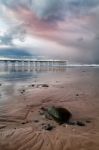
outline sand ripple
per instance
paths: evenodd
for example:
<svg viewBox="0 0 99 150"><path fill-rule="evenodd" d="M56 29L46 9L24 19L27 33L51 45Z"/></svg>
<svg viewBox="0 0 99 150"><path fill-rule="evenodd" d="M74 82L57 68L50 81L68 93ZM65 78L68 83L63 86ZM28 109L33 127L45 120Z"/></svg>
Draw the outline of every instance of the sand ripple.
<svg viewBox="0 0 99 150"><path fill-rule="evenodd" d="M10 129L6 131L6 129L4 132L0 133L0 137L2 137L0 143L0 150L98 150L99 146L98 141L99 138L98 137L96 138L95 139L90 137L91 138L81 135L77 135L71 134L73 135L66 133L68 134L59 132L61 131L56 132L56 131L51 132L45 131L34 131L32 128L28 127L29 128L21 129L16 129L10 130Z"/></svg>

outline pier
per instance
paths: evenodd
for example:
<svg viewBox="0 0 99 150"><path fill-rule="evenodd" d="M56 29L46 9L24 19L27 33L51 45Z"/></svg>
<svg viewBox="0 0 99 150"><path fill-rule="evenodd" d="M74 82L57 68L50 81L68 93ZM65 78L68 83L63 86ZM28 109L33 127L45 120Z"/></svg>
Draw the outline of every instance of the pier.
<svg viewBox="0 0 99 150"><path fill-rule="evenodd" d="M46 67L44 66L49 67L65 67L67 64L67 60L62 60L48 59L35 59L31 57L0 57L0 63L4 63L7 68L9 65L13 67L17 66L21 66L34 67Z"/></svg>

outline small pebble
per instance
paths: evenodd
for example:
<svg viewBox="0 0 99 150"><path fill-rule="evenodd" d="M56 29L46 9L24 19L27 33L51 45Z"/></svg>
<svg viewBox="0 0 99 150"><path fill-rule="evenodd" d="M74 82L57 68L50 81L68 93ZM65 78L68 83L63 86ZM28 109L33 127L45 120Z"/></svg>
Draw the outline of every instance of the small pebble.
<svg viewBox="0 0 99 150"><path fill-rule="evenodd" d="M76 125L76 122L74 121L72 121L67 124L71 125Z"/></svg>
<svg viewBox="0 0 99 150"><path fill-rule="evenodd" d="M43 107L39 108L44 111L47 109Z"/></svg>
<svg viewBox="0 0 99 150"><path fill-rule="evenodd" d="M35 123L38 123L40 121L38 120L34 120Z"/></svg>
<svg viewBox="0 0 99 150"><path fill-rule="evenodd" d="M76 94L76 96L79 96L79 94Z"/></svg>
<svg viewBox="0 0 99 150"><path fill-rule="evenodd" d="M24 122L22 122L22 124L27 124Z"/></svg>
<svg viewBox="0 0 99 150"><path fill-rule="evenodd" d="M90 120L86 120L86 123L91 123L91 121Z"/></svg>
<svg viewBox="0 0 99 150"><path fill-rule="evenodd" d="M85 126L85 124L83 122L77 121L77 125L80 126Z"/></svg>
<svg viewBox="0 0 99 150"><path fill-rule="evenodd" d="M26 91L24 90L22 90L21 93L22 94Z"/></svg>
<svg viewBox="0 0 99 150"><path fill-rule="evenodd" d="M46 126L45 124L42 128L46 130L51 131L54 127L52 125L48 124Z"/></svg>
<svg viewBox="0 0 99 150"><path fill-rule="evenodd" d="M43 84L42 87L49 87L49 85L45 84Z"/></svg>
<svg viewBox="0 0 99 150"><path fill-rule="evenodd" d="M47 124L43 123L41 125L43 126Z"/></svg>

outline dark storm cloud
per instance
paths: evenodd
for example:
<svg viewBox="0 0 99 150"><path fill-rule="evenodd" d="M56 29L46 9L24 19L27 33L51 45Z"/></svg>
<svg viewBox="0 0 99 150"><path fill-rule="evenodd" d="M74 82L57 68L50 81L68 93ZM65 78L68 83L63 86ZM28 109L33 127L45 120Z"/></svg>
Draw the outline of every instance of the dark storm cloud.
<svg viewBox="0 0 99 150"><path fill-rule="evenodd" d="M48 21L63 20L66 17L77 16L85 14L89 12L90 10L98 5L99 5L99 0L16 0L18 1L14 0L1 0L1 3L10 8L11 9L17 9L19 7L24 7L28 8L31 12L35 13L39 19L43 20Z"/></svg>
<svg viewBox="0 0 99 150"><path fill-rule="evenodd" d="M78 63L82 62L83 63L89 63L96 64L94 63L98 64L97 63L99 64L99 39L97 37L93 37L93 38L87 40L82 37L79 38L75 40L60 40L59 38L59 42L63 45L67 47L68 49L70 48L74 49L74 54L72 55L71 53L71 56L70 61L74 61Z"/></svg>
<svg viewBox="0 0 99 150"><path fill-rule="evenodd" d="M24 42L25 37L26 33L25 29L23 29L25 28L21 26L23 25L19 25L15 26L11 29L10 30L8 29L4 35L0 36L0 44L3 45L13 45L13 40L16 39L20 40L20 41Z"/></svg>

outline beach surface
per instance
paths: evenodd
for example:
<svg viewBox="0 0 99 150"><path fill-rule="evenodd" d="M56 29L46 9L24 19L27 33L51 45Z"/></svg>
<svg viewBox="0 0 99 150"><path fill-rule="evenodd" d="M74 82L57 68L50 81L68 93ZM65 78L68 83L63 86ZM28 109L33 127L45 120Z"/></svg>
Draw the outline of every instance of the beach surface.
<svg viewBox="0 0 99 150"><path fill-rule="evenodd" d="M54 74L48 73L47 77L44 74L39 78L33 80L32 78L27 82L23 82L17 81L15 82L1 81L0 88L0 150L99 150L99 68L85 68L69 68L65 71L61 72L55 71ZM50 106L59 106L68 109L72 114L72 120L84 122L85 126L72 125L64 124L59 125L58 123L53 120L47 119L42 113L41 108L44 107L46 108ZM44 126L48 125L49 123L53 127L52 130L46 130ZM45 83L48 87L44 85Z"/></svg>

